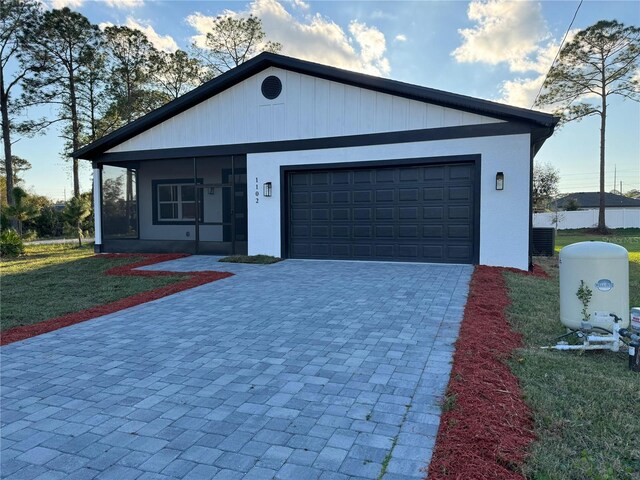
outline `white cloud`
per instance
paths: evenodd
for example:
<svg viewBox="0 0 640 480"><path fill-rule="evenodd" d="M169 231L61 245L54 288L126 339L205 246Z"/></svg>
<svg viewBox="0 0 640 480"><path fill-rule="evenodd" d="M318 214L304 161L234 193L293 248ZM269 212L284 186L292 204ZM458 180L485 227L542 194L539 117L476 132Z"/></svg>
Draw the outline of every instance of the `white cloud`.
<svg viewBox="0 0 640 480"><path fill-rule="evenodd" d="M388 75L391 71L388 59L384 57L386 49L386 42L384 34L375 27L369 27L365 24L356 21L352 21L349 26L349 30L360 47L360 56L365 65L365 73Z"/></svg>
<svg viewBox="0 0 640 480"><path fill-rule="evenodd" d="M127 9L138 8L144 5L144 0L104 0L105 4L110 7L123 9Z"/></svg>
<svg viewBox="0 0 640 480"><path fill-rule="evenodd" d="M396 20L398 19L397 15L388 13L381 10L374 10L369 14L369 18L376 20Z"/></svg>
<svg viewBox="0 0 640 480"><path fill-rule="evenodd" d="M206 39L206 33L211 30L216 17L203 15L201 12L196 12L190 15L186 18L186 22L198 32L198 34L191 37L192 42L199 47L204 48L206 45L205 41Z"/></svg>
<svg viewBox="0 0 640 480"><path fill-rule="evenodd" d="M308 10L310 9L310 5L302 0L286 0L290 3L296 8L298 8L302 10Z"/></svg>
<svg viewBox="0 0 640 480"><path fill-rule="evenodd" d="M469 4L468 13L468 18L476 23L475 27L458 30L463 38L462 45L453 51L452 55L459 62L480 62L495 65L506 61L512 71L521 72L529 70L531 66L529 56L537 52L539 43L549 38L548 28L542 16L540 3L505 0L492 0L485 2L474 0Z"/></svg>
<svg viewBox="0 0 640 480"><path fill-rule="evenodd" d="M535 60L526 60L526 66L524 61L518 64L519 68L524 68L528 71L535 72L535 76L531 78L518 78L511 80L504 81L501 86L502 97L498 100L511 105L527 108L531 108L544 81L547 72L551 66L559 45L555 42L551 42L544 48L538 48L537 54Z"/></svg>
<svg viewBox="0 0 640 480"><path fill-rule="evenodd" d="M406 42L407 40L407 36L403 34L398 34L394 39L395 41L400 42Z"/></svg>
<svg viewBox="0 0 640 480"><path fill-rule="evenodd" d="M126 26L133 29L139 30L145 33L150 42L159 50L167 52L174 52L179 49L176 41L169 35L161 35L155 31L155 29L149 24L145 25L138 20L128 17L126 22Z"/></svg>
<svg viewBox="0 0 640 480"><path fill-rule="evenodd" d="M525 71L536 74L536 77L526 78L519 78L512 80L504 81L501 87L502 97L499 101L518 106L527 108L531 108L534 102L547 73L551 67L560 46L559 41L557 42L552 40L547 42L544 46L538 46L534 58L524 61L519 64ZM565 41L565 44L571 41L579 30L576 29L569 32ZM537 107L535 108L551 112L555 110L555 106L548 106L544 108Z"/></svg>
<svg viewBox="0 0 640 480"><path fill-rule="evenodd" d="M512 80L504 81L501 86L502 96L499 101L508 104L525 108L531 108L537 94L544 80L544 75L541 75L534 78L526 79L520 78Z"/></svg>
<svg viewBox="0 0 640 480"><path fill-rule="evenodd" d="M236 12L228 10L221 13L225 15L244 16L251 14L260 18L268 39L283 44L282 54L355 71L378 75L389 75L390 69L389 60L385 57L386 45L384 34L375 27L354 20L350 24L348 33L333 21L319 14L306 14L302 20L292 16L278 0L254 0L249 6L248 10ZM204 40L215 18L196 12L185 19L198 33L191 38L193 42L200 46L204 45Z"/></svg>
<svg viewBox="0 0 640 480"><path fill-rule="evenodd" d="M475 27L458 30L462 37L462 44L452 52L452 56L460 63L483 63L491 65L506 64L511 72L528 74L525 76L503 81L500 88L501 96L498 101L526 108L531 107L560 47L560 40L553 39L543 17L540 4L536 2L504 0L491 0L484 2L473 0L470 4L467 12L468 18L476 23ZM571 41L578 30L573 30L568 34L566 42Z"/></svg>
<svg viewBox="0 0 640 480"><path fill-rule="evenodd" d="M71 9L80 8L83 4L85 0L51 0L51 7L54 9L61 9L67 7Z"/></svg>
<svg viewBox="0 0 640 480"><path fill-rule="evenodd" d="M131 17L128 17L124 26L132 29L141 31L146 35L148 40L159 50L167 52L175 52L179 47L173 38L169 35L159 35L151 25L144 25L141 20L137 20ZM110 22L103 22L98 25L101 30L103 30L107 27L115 25Z"/></svg>

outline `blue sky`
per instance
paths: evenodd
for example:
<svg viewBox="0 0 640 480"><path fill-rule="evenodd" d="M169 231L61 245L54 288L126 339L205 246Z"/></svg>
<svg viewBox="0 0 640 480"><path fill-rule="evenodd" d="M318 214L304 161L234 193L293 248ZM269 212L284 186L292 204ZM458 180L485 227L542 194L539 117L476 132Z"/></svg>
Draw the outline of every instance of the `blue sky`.
<svg viewBox="0 0 640 480"><path fill-rule="evenodd" d="M185 49L205 32L212 17L227 12L243 15L252 13L260 17L268 37L283 44L283 54L416 84L529 108L578 5L578 1L420 1L334 1L272 0L235 1L145 0L45 0L50 7L67 6L82 13L94 23L122 24L145 30L157 47L166 50ZM599 174L599 120L594 117L564 127L548 140L535 160L552 164L560 171L562 192L597 191ZM618 183L623 181L623 190L640 189L640 104L613 98L610 103L607 143L607 190L613 189L614 169ZM70 163L61 158L62 142L53 128L41 137L22 139L15 144L13 153L30 160L34 167L25 176L25 184L37 193L60 200L72 190ZM633 1L584 1L572 29L584 28L602 19L615 19L628 25L640 26L640 3ZM81 189L90 190L91 174L89 162L82 162Z"/></svg>

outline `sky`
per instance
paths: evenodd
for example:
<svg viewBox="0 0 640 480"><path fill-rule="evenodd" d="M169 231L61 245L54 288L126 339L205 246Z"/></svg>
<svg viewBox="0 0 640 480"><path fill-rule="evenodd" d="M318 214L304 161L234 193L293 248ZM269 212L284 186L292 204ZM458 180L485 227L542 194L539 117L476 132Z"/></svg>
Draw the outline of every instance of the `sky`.
<svg viewBox="0 0 640 480"><path fill-rule="evenodd" d="M41 0L49 8L68 7L82 13L94 24L119 24L143 30L158 48L167 51L186 49L194 42L201 42L213 18L220 14L251 15L261 18L267 38L283 45L282 54L396 80L523 107L530 108L576 11L580 1L521 1L515 0L463 1L348 1L264 0L243 1L135 0ZM597 191L599 187L599 116L562 126L545 144L536 157L536 162L550 164L560 172L560 192ZM640 189L640 104L614 97L609 102L606 167L606 190L618 189ZM20 139L14 146L14 154L29 160L34 167L24 175L25 184L31 191L58 200L69 199L72 186L70 161L61 158L63 143L57 130L51 129L42 136ZM585 1L579 9L569 36L603 19L615 19L627 25L640 26L640 3L633 1ZM90 162L81 161L81 190L91 189ZM29 115L41 116L42 110Z"/></svg>

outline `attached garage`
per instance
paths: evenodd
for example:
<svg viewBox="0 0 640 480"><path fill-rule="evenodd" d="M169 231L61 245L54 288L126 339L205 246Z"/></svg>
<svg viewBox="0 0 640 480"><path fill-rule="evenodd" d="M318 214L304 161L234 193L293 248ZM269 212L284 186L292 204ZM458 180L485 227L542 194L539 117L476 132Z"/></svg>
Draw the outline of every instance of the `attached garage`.
<svg viewBox="0 0 640 480"><path fill-rule="evenodd" d="M477 263L479 248L474 204L475 162L463 158L458 161L419 163L396 160L393 167L386 162L382 165L363 167L346 167L321 170L293 170L287 172L287 242L284 249L288 257L295 258L461 263Z"/></svg>
<svg viewBox="0 0 640 480"><path fill-rule="evenodd" d="M74 153L76 157L93 161L96 220L96 250L109 252L130 251L207 253L212 254L268 254L287 258L484 264L528 269L531 257L531 175L534 155L552 133L558 119L547 114L356 73L273 54L265 53L214 79L182 97Z"/></svg>

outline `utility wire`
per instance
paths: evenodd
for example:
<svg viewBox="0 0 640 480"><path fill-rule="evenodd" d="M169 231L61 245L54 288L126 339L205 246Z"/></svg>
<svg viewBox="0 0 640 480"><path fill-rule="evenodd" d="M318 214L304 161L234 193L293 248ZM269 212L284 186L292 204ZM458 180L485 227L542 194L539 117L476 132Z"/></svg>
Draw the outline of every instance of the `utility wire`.
<svg viewBox="0 0 640 480"><path fill-rule="evenodd" d="M583 173L565 173L564 172L563 177L570 176L588 176L590 175L597 176L601 173L599 172L587 172ZM622 174L629 173L634 173L632 174L638 173L638 171L634 169L624 169L626 170L621 170L617 172ZM606 172L607 174L611 174L613 172Z"/></svg>
<svg viewBox="0 0 640 480"><path fill-rule="evenodd" d="M553 67L560 53L565 41L572 26L577 16L579 10L584 0L580 0L572 19L567 29L560 45L552 63L548 71L545 75L545 78L540 86L535 98L532 104L531 109L533 108L539 97L543 87L544 83L545 83L549 73Z"/></svg>

